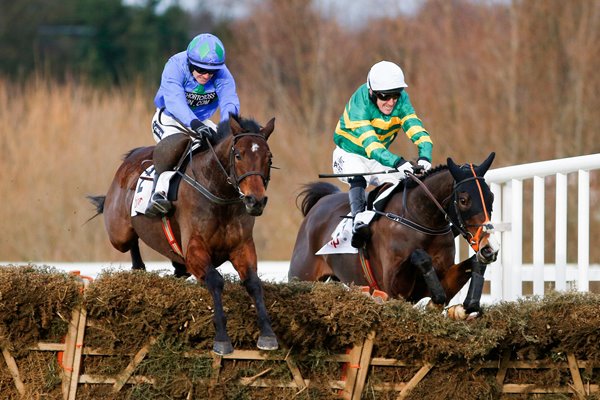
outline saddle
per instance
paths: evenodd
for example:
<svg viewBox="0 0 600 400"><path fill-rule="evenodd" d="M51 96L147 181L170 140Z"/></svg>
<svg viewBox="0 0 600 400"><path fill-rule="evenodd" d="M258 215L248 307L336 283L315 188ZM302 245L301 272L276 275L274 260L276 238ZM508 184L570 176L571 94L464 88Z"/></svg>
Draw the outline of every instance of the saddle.
<svg viewBox="0 0 600 400"><path fill-rule="evenodd" d="M384 183L378 186L369 192L367 196L367 206L365 211L356 215L355 218L368 225L381 216L376 211L383 211L387 203L394 193L401 191L404 187L404 180L397 183ZM352 228L352 217L342 218L332 233L331 240L324 244L321 249L316 252L315 255L336 254L354 254L359 251L351 246Z"/></svg>
<svg viewBox="0 0 600 400"><path fill-rule="evenodd" d="M395 183L386 182L376 187L367 194L367 203L366 210L383 211L390 199L394 194L399 192L403 190L405 186L405 179ZM375 218L380 217L377 213Z"/></svg>
<svg viewBox="0 0 600 400"><path fill-rule="evenodd" d="M159 142L154 149L153 158L155 170L157 174L167 171L178 171L183 172L185 168L194 154L207 150L208 146L205 141L194 140L187 135L178 133L169 136ZM182 178L181 174L175 174L170 178L169 189L167 195L168 200L173 201L177 200L177 196L178 188Z"/></svg>

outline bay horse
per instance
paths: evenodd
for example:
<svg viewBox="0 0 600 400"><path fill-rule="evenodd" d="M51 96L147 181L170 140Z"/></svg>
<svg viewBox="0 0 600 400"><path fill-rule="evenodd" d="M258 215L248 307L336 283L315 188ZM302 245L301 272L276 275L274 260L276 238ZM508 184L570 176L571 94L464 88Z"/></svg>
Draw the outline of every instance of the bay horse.
<svg viewBox="0 0 600 400"><path fill-rule="evenodd" d="M323 245L331 240L331 235L342 218L349 214L348 195L330 183L312 182L297 196L304 217L298 233L290 263L288 278L310 281L324 281L330 278L346 283L365 285L384 291L392 298L403 298L414 303L429 296L435 305L443 306L471 279L467 297L460 317L479 312L486 265L497 259L498 247L490 235L493 195L483 177L496 155L492 152L480 166L470 164L458 165L449 157L446 165L439 166L424 173L420 178L411 174L392 191L382 209L375 211L376 215L371 225L372 238L357 254L335 254L315 255ZM461 234L476 254L455 265L455 237ZM380 193L391 184L385 184L375 189Z"/></svg>
<svg viewBox="0 0 600 400"><path fill-rule="evenodd" d="M177 189L174 211L164 218L152 218L142 214L130 215L137 180L152 159L155 146L134 149L125 156L105 196L89 197L99 214L103 213L106 229L111 243L118 251L130 253L134 269L145 269L138 243L139 239L173 262L176 276L187 276L191 273L199 282L203 281L213 298L215 335L213 351L221 356L230 353L234 350L226 329L226 318L222 303L224 279L216 268L228 260L232 263L256 308L260 333L257 343L258 349L275 350L279 346L264 302L262 285L257 273L257 256L252 234L256 216L261 215L267 202L266 191L270 176L272 156L267 141L274 129L274 117L263 128L253 120L231 115L229 120L220 123L214 138L204 143L201 151L188 156L189 161L179 174L182 179ZM173 238L170 243L163 229L170 225ZM187 135L193 136L194 132L190 130Z"/></svg>

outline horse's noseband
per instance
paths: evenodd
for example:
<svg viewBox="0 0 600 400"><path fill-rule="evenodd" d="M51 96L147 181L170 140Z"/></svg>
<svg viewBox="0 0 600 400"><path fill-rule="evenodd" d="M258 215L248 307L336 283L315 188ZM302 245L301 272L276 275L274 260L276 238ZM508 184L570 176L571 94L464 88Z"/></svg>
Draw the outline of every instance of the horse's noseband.
<svg viewBox="0 0 600 400"><path fill-rule="evenodd" d="M249 132L239 134L234 137L229 157L230 167L230 172L228 176L228 182L232 185L241 193L239 187L240 183L246 178L253 175L257 175L261 177L265 188L266 189L270 180L270 173L272 162L269 154L268 167L266 174L260 171L248 171L239 176L235 170L235 162L236 150L235 146L238 140L244 137L254 137L259 138L266 142L266 138L260 133L255 133Z"/></svg>

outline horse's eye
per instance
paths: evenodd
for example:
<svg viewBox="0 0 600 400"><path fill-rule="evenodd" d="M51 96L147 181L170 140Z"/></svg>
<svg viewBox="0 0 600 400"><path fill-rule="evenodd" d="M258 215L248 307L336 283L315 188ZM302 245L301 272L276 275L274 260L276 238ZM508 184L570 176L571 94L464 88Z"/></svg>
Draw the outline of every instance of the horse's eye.
<svg viewBox="0 0 600 400"><path fill-rule="evenodd" d="M466 208L470 207L470 197L465 193L461 193L459 196L458 200L459 204L462 208Z"/></svg>
<svg viewBox="0 0 600 400"><path fill-rule="evenodd" d="M235 155L235 159L239 161L239 160L243 159L242 158L241 154L236 152Z"/></svg>

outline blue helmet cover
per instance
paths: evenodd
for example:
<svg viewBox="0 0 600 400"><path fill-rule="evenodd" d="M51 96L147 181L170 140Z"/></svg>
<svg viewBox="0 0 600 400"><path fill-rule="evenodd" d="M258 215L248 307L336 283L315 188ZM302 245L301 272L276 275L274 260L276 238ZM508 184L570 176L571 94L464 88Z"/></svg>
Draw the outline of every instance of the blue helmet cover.
<svg viewBox="0 0 600 400"><path fill-rule="evenodd" d="M196 35L189 44L187 48L187 56L190 63L196 66L210 70L222 69L225 64L225 49L221 41L214 35L207 33Z"/></svg>

